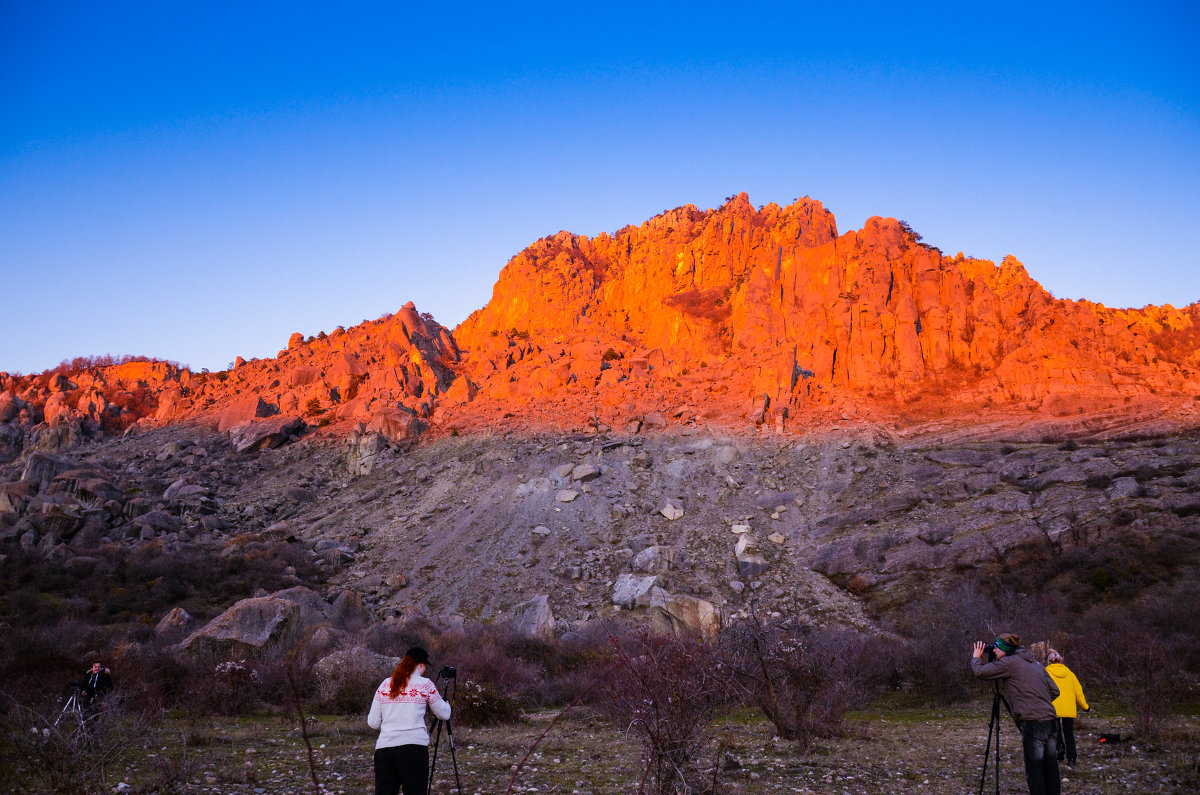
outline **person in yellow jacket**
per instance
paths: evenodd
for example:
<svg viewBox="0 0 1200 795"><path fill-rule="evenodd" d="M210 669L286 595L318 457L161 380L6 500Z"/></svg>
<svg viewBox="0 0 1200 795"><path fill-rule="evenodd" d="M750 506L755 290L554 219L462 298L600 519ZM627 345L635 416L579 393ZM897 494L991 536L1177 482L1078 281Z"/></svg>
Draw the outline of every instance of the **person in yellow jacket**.
<svg viewBox="0 0 1200 795"><path fill-rule="evenodd" d="M1058 651L1051 649L1048 653L1046 670L1057 686L1060 694L1053 702L1056 713L1061 723L1067 764L1072 769L1076 763L1077 755L1074 731L1074 724L1077 713L1077 707L1086 711L1090 710L1078 679L1074 673L1063 663L1063 657Z"/></svg>

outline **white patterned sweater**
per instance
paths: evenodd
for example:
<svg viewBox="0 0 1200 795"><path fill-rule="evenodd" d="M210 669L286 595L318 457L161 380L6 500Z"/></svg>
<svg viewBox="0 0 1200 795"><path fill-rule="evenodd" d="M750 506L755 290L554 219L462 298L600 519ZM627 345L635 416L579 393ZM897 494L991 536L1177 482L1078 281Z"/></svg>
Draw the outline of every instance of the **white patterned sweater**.
<svg viewBox="0 0 1200 795"><path fill-rule="evenodd" d="M407 688L394 698L390 696L390 677L384 680L376 690L367 720L369 727L380 730L375 749L411 744L428 746L429 736L425 723L426 704L439 719L448 720L451 713L451 707L440 695L432 681L415 673L410 676Z"/></svg>

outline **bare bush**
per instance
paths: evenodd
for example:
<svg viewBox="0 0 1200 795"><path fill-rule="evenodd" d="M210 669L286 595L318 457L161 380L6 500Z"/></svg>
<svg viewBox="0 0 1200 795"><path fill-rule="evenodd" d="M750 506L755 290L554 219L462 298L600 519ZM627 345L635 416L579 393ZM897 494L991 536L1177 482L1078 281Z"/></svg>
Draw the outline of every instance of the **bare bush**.
<svg viewBox="0 0 1200 795"><path fill-rule="evenodd" d="M221 660L214 658L202 658L190 662L182 700L188 710L197 714L238 715L252 712L260 700L262 679L253 661L243 658L232 660Z"/></svg>
<svg viewBox="0 0 1200 795"><path fill-rule="evenodd" d="M951 590L931 594L904 611L900 618L899 629L909 640L899 659L900 674L908 684L935 702L948 703L964 699L972 693L974 683L967 664L971 641L983 638L981 632L994 636L1002 631L1000 611L993 600L973 582L968 581Z"/></svg>
<svg viewBox="0 0 1200 795"><path fill-rule="evenodd" d="M1089 615L1074 656L1081 677L1111 691L1126 709L1137 733L1150 739L1158 736L1175 700L1182 696L1177 684L1184 678L1183 667L1178 657L1159 634L1131 620L1128 614L1114 610L1098 610Z"/></svg>
<svg viewBox="0 0 1200 795"><path fill-rule="evenodd" d="M84 712L63 712L60 704L31 707L12 700L6 713L0 719L0 752L7 756L4 766L21 780L38 783L47 792L82 794L109 792L108 771L123 761L153 733L158 718L157 714L127 710L118 695L112 694Z"/></svg>
<svg viewBox="0 0 1200 795"><path fill-rule="evenodd" d="M701 773L693 766L694 759L709 737L711 724L717 709L733 700L732 683L717 654L715 645L683 637L637 634L623 644L614 644L615 657L612 672L599 683L602 708L641 743L645 765L639 792L648 784L655 794L704 792Z"/></svg>
<svg viewBox="0 0 1200 795"><path fill-rule="evenodd" d="M481 726L517 722L521 716L520 704L517 699L489 683L470 680L461 680L455 687L453 695L454 718L457 723L464 725Z"/></svg>
<svg viewBox="0 0 1200 795"><path fill-rule="evenodd" d="M352 646L335 651L316 664L314 671L322 709L343 714L358 714L365 710L375 689L385 677L389 675L400 658L384 656L358 646Z"/></svg>
<svg viewBox="0 0 1200 795"><path fill-rule="evenodd" d="M851 631L818 630L794 623L765 625L757 621L747 621L726 634L725 642L734 676L742 683L782 738L792 740L805 749L814 739L841 733L845 711L872 696L891 670L884 643L874 638Z"/></svg>

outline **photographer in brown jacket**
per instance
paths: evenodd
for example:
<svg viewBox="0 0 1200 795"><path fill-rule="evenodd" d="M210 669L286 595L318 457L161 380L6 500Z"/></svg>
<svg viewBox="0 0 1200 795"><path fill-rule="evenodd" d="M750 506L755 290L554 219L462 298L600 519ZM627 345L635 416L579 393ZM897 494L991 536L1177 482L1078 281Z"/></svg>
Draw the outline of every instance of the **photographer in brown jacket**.
<svg viewBox="0 0 1200 795"><path fill-rule="evenodd" d="M1001 634L990 646L978 641L974 644L971 662L972 673L976 678L1003 681L1014 719L1019 724L1023 740L1024 761L1027 781L1031 795L1059 795L1061 787L1057 753L1056 713L1053 702L1060 692L1043 666L1035 660L1031 651L1021 646L1019 635ZM985 650L995 659L984 663Z"/></svg>

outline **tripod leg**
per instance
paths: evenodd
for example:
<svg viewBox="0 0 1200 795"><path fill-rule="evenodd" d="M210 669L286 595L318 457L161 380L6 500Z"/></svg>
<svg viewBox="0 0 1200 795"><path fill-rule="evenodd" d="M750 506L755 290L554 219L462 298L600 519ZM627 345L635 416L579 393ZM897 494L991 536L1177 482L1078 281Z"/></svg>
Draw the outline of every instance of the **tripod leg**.
<svg viewBox="0 0 1200 795"><path fill-rule="evenodd" d="M436 767L441 734L441 723L440 719L435 719L433 724L434 736L433 752L430 759L430 766L428 771L426 795L429 795L432 789Z"/></svg>
<svg viewBox="0 0 1200 795"><path fill-rule="evenodd" d="M995 716L995 701L993 705L992 713L989 719L988 735L983 756L983 763L979 786L979 791L980 795L983 793L986 781L992 746L993 731L996 723Z"/></svg>
<svg viewBox="0 0 1200 795"><path fill-rule="evenodd" d="M1000 740L1001 718L999 700L1003 697L997 694L993 710L996 729L995 756L995 768L994 772L995 778L995 789L996 795L999 795L1000 789Z"/></svg>
<svg viewBox="0 0 1200 795"><path fill-rule="evenodd" d="M461 794L462 790L461 782L459 776L459 769L457 764L456 751L453 733L452 725L448 719L446 723L448 742L451 754L452 764L454 772L457 792Z"/></svg>

